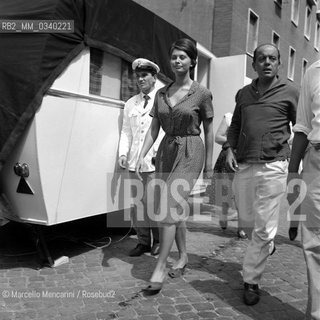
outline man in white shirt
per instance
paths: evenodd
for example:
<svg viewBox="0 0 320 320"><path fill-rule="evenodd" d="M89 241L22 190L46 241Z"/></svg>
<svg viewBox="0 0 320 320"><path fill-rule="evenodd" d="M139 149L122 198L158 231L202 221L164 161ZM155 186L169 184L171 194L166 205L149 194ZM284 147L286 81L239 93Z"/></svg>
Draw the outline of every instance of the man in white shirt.
<svg viewBox="0 0 320 320"><path fill-rule="evenodd" d="M119 145L119 158L118 162L121 168L126 169L128 168L131 179L138 179L135 170L137 160L144 141L145 136L153 119L149 114L153 105L156 92L155 87L157 75L160 70L156 64L146 59L140 58L133 61L132 66L136 76L140 93L134 96L127 101L124 108L122 128ZM143 188L143 215L137 211L137 206L132 216L135 229L137 233L138 243L136 247L129 252L129 256L138 256L151 251L152 256L159 254L159 231L155 221L150 220L147 210L147 199L146 188L149 181L154 178L154 174L155 168L153 162L159 143L156 143L150 150L145 158L144 166L141 172ZM153 244L151 248L151 233L153 237ZM132 188L132 192L135 192Z"/></svg>
<svg viewBox="0 0 320 320"><path fill-rule="evenodd" d="M294 136L290 161L289 165L288 188L288 200L290 205L294 206L298 200L291 193L294 188L294 178L300 178L298 173L301 160L303 160L302 183L301 181L300 191L305 190L306 194L300 206L300 214L305 216L301 223L302 240L304 255L307 267L308 279L308 303L306 313L306 320L320 320L320 218L320 113L320 59L309 67L305 74L301 90L297 111L297 117L295 126L293 128Z"/></svg>

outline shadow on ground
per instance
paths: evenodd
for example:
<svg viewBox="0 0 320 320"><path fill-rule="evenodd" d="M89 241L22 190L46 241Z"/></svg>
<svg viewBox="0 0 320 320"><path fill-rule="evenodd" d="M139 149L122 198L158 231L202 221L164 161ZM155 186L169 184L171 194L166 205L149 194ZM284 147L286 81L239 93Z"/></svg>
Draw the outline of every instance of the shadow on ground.
<svg viewBox="0 0 320 320"><path fill-rule="evenodd" d="M189 261L186 275L181 279L171 279L167 278L164 285L163 292L169 291L173 288L185 288L190 286L209 302L213 303L215 312L220 313L221 317L226 316L234 317L236 313L241 314L241 319L277 320L300 320L304 319L304 314L293 306L281 300L262 289L260 302L254 306L246 306L243 302L243 285L241 273L242 265L238 263L227 261L223 258L221 260L217 257L205 257L194 254L189 254ZM129 271L132 277L141 281L141 288L135 288L135 292L128 292L127 300L120 302L126 304L134 303L134 299L140 299L140 291L146 284L156 264L156 259L149 255L143 255L139 257L129 257L127 254L130 249L135 246L136 242L127 237L121 244L115 244L104 250L103 267L110 267L112 259L121 259L126 265L130 265ZM176 257L176 253L174 252L169 256ZM195 276L199 274L199 279L195 279ZM200 275L205 275L205 279Z"/></svg>
<svg viewBox="0 0 320 320"><path fill-rule="evenodd" d="M105 215L92 217L51 226L41 226L42 233L51 256L54 260L62 256L72 257L80 255L95 249L95 246L109 243L116 239L121 238L129 232L129 228L107 228ZM39 254L37 246L40 240L36 237L34 225L12 221L0 228L0 269L7 269L17 267L25 267L35 269L39 269L46 266L47 261Z"/></svg>
<svg viewBox="0 0 320 320"><path fill-rule="evenodd" d="M220 309L230 306L240 313L247 316L251 319L267 320L285 320L294 319L299 320L304 319L304 315L301 311L271 295L264 290L260 290L261 296L260 302L254 306L246 306L243 302L243 283L241 274L242 264L227 261L223 261L214 258L210 258L201 264L201 269L209 271L214 276L214 280L194 280L188 283L200 293L205 296L207 300L213 303L217 309L218 314Z"/></svg>

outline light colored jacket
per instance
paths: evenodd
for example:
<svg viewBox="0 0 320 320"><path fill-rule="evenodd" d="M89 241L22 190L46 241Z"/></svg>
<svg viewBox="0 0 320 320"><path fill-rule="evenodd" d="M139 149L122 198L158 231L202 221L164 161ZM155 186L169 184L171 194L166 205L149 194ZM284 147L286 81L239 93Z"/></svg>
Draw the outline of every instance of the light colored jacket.
<svg viewBox="0 0 320 320"><path fill-rule="evenodd" d="M128 168L131 171L135 171L137 161L144 142L145 136L149 128L152 121L152 117L149 114L153 106L156 92L156 88L148 94L149 98L146 108L142 108L146 99L143 98L144 94L142 92L132 97L125 103L123 115L123 121L119 145L119 157L123 155L127 156ZM147 154L144 159L144 164L142 168L142 172L152 172L156 169L151 162L153 157L155 156L164 133L159 132L159 136Z"/></svg>

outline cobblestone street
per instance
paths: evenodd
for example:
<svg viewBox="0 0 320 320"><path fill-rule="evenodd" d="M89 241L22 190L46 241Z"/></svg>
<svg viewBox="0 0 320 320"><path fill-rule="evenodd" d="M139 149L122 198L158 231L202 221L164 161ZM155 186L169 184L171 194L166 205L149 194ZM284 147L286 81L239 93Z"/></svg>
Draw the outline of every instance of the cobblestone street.
<svg viewBox="0 0 320 320"><path fill-rule="evenodd" d="M141 290L150 276L157 260L149 254L138 257L130 257L126 254L136 243L136 235L124 238L124 231L112 232L110 245L102 249L95 248L80 240L81 228L90 228L89 234L99 236L109 236L108 229L101 229L101 220L89 224L84 221L53 227L47 237L50 250L54 256L67 256L70 261L54 268L45 267L39 268L39 260L33 246L25 227L10 223L0 229L0 284L1 288L0 307L0 319L42 319L90 320L99 319L141 319L145 320L202 319L240 320L249 319L267 320L303 319L306 306L307 290L307 279L302 250L299 240L291 242L287 236L286 207L283 206L279 231L276 240L277 251L269 258L262 282L260 303L252 307L244 305L242 299L242 262L248 241L236 238L237 221L229 221L229 227L225 232L219 228L218 209L207 205L203 205L201 215L192 217L188 223L187 241L189 256L189 263L184 277L177 279L166 279L163 290L157 295L150 297L144 296ZM173 259L178 255L175 246L169 258ZM78 233L70 232L78 228Z"/></svg>

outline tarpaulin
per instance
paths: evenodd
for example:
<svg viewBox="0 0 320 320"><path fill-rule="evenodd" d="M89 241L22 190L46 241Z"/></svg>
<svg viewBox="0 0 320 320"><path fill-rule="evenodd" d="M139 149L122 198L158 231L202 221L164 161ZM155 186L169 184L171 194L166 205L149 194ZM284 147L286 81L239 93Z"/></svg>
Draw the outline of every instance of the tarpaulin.
<svg viewBox="0 0 320 320"><path fill-rule="evenodd" d="M4 0L0 0L0 20L16 19L31 20L72 20L74 24L74 31L70 33L8 32L0 28L0 169L28 123L40 106L44 95L54 81L72 60L76 56L87 46L95 47L103 50L107 49L129 61L137 57L144 57L155 61L160 67L162 75L172 79L172 75L168 61L168 50L172 42L182 37L188 36L155 14L131 0Z"/></svg>

